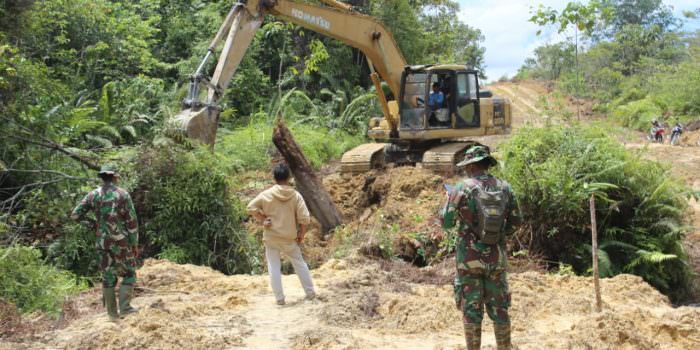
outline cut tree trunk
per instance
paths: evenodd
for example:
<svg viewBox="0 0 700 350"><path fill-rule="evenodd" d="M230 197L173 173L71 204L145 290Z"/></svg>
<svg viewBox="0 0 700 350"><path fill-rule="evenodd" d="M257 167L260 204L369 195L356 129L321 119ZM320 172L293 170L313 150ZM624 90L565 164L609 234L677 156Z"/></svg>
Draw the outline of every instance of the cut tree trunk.
<svg viewBox="0 0 700 350"><path fill-rule="evenodd" d="M284 123L280 117L273 133L273 142L286 161L295 179L297 189L303 197L312 216L316 218L321 225L322 232L326 234L342 223L342 218L339 212L327 191L309 163L298 144L295 141L291 133Z"/></svg>

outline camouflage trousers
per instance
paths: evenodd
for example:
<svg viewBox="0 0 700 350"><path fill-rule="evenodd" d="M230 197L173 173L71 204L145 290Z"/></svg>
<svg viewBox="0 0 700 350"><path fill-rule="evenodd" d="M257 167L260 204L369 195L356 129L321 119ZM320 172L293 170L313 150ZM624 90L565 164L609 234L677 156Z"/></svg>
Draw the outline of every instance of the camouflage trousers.
<svg viewBox="0 0 700 350"><path fill-rule="evenodd" d="M108 238L99 241L98 250L103 280L103 288L112 288L116 286L118 277L122 277L122 285L133 285L136 281L136 269L137 265L134 251L129 247L127 239L114 240Z"/></svg>
<svg viewBox="0 0 700 350"><path fill-rule="evenodd" d="M484 306L488 315L493 322L498 325L505 325L510 323L508 312L511 302L510 294L508 289L507 276L504 270L498 270L488 273L483 270L458 270L457 276L454 282L454 295L457 306L463 314L463 322L466 324L472 324L479 325L483 322Z"/></svg>

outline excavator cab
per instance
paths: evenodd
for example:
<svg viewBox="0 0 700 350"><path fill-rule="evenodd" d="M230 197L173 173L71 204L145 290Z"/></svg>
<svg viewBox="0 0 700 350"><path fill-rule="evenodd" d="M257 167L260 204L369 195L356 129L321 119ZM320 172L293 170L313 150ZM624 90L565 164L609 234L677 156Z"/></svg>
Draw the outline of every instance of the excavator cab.
<svg viewBox="0 0 700 350"><path fill-rule="evenodd" d="M511 120L510 101L500 98L495 98L487 91L480 91L478 72L463 65L426 65L422 66L406 66L401 76L400 93L397 100L388 101L384 118L374 118L370 121L368 136L376 142L365 144L347 152L343 157L341 163L344 172L358 173L390 163L411 165L420 164L422 167L443 173L450 174L456 171L455 165L466 147L474 143L471 139L482 136L509 133Z"/></svg>
<svg viewBox="0 0 700 350"><path fill-rule="evenodd" d="M405 70L402 79L400 102L399 106L400 122L398 127L399 133L403 132L408 133L419 130L432 130L478 128L480 124L478 72L458 66L428 66L412 67L408 66Z"/></svg>

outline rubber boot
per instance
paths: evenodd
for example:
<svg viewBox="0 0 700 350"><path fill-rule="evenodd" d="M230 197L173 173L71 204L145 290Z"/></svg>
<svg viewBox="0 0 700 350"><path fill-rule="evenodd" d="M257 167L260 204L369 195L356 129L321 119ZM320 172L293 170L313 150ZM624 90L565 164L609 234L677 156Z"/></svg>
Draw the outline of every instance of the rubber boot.
<svg viewBox="0 0 700 350"><path fill-rule="evenodd" d="M481 345L481 325L473 324L466 324L465 322L464 326L465 338L466 342L467 350L479 350Z"/></svg>
<svg viewBox="0 0 700 350"><path fill-rule="evenodd" d="M499 325L495 323L494 328L495 337L497 345L497 350L512 350L511 337L511 328L509 323L507 324Z"/></svg>
<svg viewBox="0 0 700 350"><path fill-rule="evenodd" d="M108 313L109 321L113 322L117 322L119 319L119 315L117 309L117 304L114 287L108 288L103 288L103 301Z"/></svg>
<svg viewBox="0 0 700 350"><path fill-rule="evenodd" d="M137 312L139 310L129 305L133 295L133 285L126 285L122 284L119 289L119 307L121 316L125 316L125 315Z"/></svg>

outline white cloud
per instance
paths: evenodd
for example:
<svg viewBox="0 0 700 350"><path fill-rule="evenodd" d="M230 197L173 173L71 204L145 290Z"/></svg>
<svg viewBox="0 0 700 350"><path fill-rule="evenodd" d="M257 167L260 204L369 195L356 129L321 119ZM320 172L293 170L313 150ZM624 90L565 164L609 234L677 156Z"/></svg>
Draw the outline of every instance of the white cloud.
<svg viewBox="0 0 700 350"><path fill-rule="evenodd" d="M543 43L560 41L563 36L555 34L553 29L546 30L544 34L540 36L535 35L540 28L527 20L531 17L531 8L541 4L560 10L565 7L568 1L556 0L529 1L519 0L482 1L469 0L459 0L461 7L459 16L462 21L469 25L480 29L485 36L486 58L486 74L492 81L506 74L512 77L527 57L531 56L534 49ZM674 7L674 12L679 14L684 10L690 10L700 7L698 0L673 0L665 2Z"/></svg>

